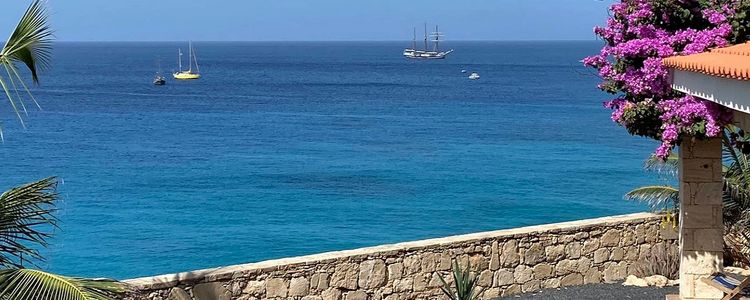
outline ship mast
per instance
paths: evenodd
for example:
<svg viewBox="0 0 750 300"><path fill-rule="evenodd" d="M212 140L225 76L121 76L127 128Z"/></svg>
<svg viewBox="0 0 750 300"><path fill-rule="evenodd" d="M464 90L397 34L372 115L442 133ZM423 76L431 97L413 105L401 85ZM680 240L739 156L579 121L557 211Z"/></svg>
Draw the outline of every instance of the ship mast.
<svg viewBox="0 0 750 300"><path fill-rule="evenodd" d="M428 49L428 38L427 29L427 25L425 22L424 27L424 50L427 51Z"/></svg>
<svg viewBox="0 0 750 300"><path fill-rule="evenodd" d="M413 30L413 42L412 49L415 50L416 50L417 46L416 45L416 27L414 27Z"/></svg>
<svg viewBox="0 0 750 300"><path fill-rule="evenodd" d="M192 73L192 62L193 52L192 41L190 41L189 44L189 68L188 72Z"/></svg>
<svg viewBox="0 0 750 300"><path fill-rule="evenodd" d="M178 60L179 72L182 72L182 55L183 55L181 51L181 48L178 48Z"/></svg>
<svg viewBox="0 0 750 300"><path fill-rule="evenodd" d="M434 50L435 52L439 52L439 40L440 34L437 24L436 27L434 35L435 39L434 41L435 45L434 46Z"/></svg>

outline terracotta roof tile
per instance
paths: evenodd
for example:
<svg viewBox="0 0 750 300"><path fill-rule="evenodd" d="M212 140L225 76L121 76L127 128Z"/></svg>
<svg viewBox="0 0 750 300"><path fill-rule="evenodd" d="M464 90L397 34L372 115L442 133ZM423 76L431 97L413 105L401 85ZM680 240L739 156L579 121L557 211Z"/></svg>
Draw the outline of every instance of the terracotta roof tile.
<svg viewBox="0 0 750 300"><path fill-rule="evenodd" d="M662 61L663 65L671 68L714 76L731 78L741 80L750 80L750 42L722 48L713 49L707 52L684 56L675 56L666 58Z"/></svg>

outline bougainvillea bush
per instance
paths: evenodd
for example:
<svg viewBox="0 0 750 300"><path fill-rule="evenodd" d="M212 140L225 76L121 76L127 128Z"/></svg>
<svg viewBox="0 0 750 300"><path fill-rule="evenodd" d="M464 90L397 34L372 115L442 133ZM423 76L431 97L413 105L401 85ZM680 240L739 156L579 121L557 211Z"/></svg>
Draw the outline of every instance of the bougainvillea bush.
<svg viewBox="0 0 750 300"><path fill-rule="evenodd" d="M750 22L746 12L750 5L741 0L625 0L610 6L610 16L605 27L596 27L593 32L606 42L599 54L583 59L585 65L596 69L603 81L597 87L614 95L614 99L605 102L606 107L612 109L612 120L626 128L630 134L648 137L661 141L661 145L656 150L656 156L666 158L683 137L688 135L700 138L716 137L721 135L723 126L731 122L732 112L716 104L674 91L669 86L667 69L661 63L663 58L676 55L685 55L703 52L709 49L747 41Z"/></svg>

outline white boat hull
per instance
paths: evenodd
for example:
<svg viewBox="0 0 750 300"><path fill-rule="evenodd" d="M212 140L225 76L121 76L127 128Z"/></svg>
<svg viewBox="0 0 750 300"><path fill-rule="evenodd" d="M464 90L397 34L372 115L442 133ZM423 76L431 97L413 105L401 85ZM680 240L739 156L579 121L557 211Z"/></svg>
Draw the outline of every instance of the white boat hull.
<svg viewBox="0 0 750 300"><path fill-rule="evenodd" d="M452 50L443 52L429 51L409 49L405 49L403 54L406 58L415 59L443 59L449 54L454 51Z"/></svg>

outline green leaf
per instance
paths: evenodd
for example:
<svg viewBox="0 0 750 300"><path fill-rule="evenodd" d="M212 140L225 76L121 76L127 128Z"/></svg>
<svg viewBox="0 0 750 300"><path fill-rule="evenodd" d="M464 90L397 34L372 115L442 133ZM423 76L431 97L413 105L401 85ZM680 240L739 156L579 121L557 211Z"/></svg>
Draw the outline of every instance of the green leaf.
<svg viewBox="0 0 750 300"><path fill-rule="evenodd" d="M108 279L86 279L62 276L31 269L8 269L6 270L0 270L0 299L7 300L113 300L119 298L118 295L124 294L127 291L125 285L116 281Z"/></svg>
<svg viewBox="0 0 750 300"><path fill-rule="evenodd" d="M679 190L670 186L647 186L635 189L629 192L625 196L626 199L645 203L650 206L653 211L658 211L667 206L675 207L677 205L679 197Z"/></svg>

